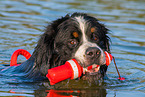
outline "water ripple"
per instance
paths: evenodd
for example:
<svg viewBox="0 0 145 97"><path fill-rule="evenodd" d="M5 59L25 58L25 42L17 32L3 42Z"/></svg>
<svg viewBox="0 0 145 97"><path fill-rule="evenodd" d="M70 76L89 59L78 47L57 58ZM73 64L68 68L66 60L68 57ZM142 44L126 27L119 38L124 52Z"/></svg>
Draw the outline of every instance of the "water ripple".
<svg viewBox="0 0 145 97"><path fill-rule="evenodd" d="M145 32L145 5L144 7L145 1L143 0L83 0L39 0L0 0L0 70L5 68L9 66L10 59L11 55L15 50L20 48L25 49L32 53L36 45L40 35L44 32L45 27L52 21L60 17L65 15L66 13L79 12L85 12L97 18L111 30L109 36L111 37L112 43L111 45L112 55L115 56L118 67L121 75L127 79L126 81L117 81L117 74L113 63L110 64L107 74L109 79L104 81L104 84L100 88L98 87L90 92L89 90L77 90L69 94L72 95L77 96L79 95L84 97L88 95L93 96L97 94L97 92L99 96L121 97L125 95L136 96L144 97L145 85ZM0 96L32 96L36 95L45 96L49 94L50 90L46 92L41 82L32 82L28 80L22 80L16 77L11 78L0 73ZM21 62L25 61L25 58L20 57L19 61Z"/></svg>

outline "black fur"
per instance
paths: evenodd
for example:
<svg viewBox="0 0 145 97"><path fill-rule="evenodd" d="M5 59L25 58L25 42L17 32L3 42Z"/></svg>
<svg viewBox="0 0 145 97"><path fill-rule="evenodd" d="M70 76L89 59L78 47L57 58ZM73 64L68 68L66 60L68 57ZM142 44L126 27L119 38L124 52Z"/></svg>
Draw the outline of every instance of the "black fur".
<svg viewBox="0 0 145 97"><path fill-rule="evenodd" d="M74 14L70 15L69 14L64 17L61 18L54 21L46 27L46 31L42 34L34 51L30 59L20 65L21 66L15 67L18 69L24 69L20 71L26 72L26 74L25 76L29 78L35 78L39 79L41 76L41 78L45 78L48 69L58 66L62 65L68 60L72 59L74 55L74 54L78 48L82 43L81 42L81 35L80 31L75 23L74 19L72 18L79 16L83 16L86 21L90 21L90 26L88 26L87 30L88 34L87 34L92 42L96 43L98 45L105 51L106 51L110 52L109 43L109 37L107 36L108 32L108 29L95 18L83 13L72 13ZM93 37L90 32L89 33L91 27L95 27L96 29L95 35L96 34L98 39L95 41L91 40ZM103 65L104 66L101 66L100 75L97 77L104 77L105 74L107 70L107 66ZM75 31L79 33L79 37L75 38L74 38L70 32L75 32ZM68 42L72 40L74 41L78 44L76 45L72 45Z"/></svg>

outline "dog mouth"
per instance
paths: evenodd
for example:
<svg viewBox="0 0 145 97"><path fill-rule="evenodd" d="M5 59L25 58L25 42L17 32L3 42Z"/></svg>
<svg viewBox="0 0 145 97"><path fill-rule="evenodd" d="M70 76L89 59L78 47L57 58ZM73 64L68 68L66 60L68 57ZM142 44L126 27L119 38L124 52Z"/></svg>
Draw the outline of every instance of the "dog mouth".
<svg viewBox="0 0 145 97"><path fill-rule="evenodd" d="M98 79L99 81L102 77L101 72L100 74L101 69L100 71L100 65L94 64L88 67L84 68L83 69L83 74L82 79L85 80L91 85L91 83L99 84L98 83Z"/></svg>
<svg viewBox="0 0 145 97"><path fill-rule="evenodd" d="M90 64L92 65L87 65L87 67L83 67L85 66L83 63L83 66L81 62L77 60L77 61L83 68L83 75L97 75L99 73L100 69L100 65L99 65L95 63Z"/></svg>
<svg viewBox="0 0 145 97"><path fill-rule="evenodd" d="M79 64L81 65L83 69L83 73L81 78L83 78L81 79L87 81L91 86L91 82L92 83L98 84L99 80L102 80L102 76L103 77L101 73L102 72L101 68L102 64L99 64L94 62L86 64L81 64L82 63L78 61L78 65Z"/></svg>
<svg viewBox="0 0 145 97"><path fill-rule="evenodd" d="M83 72L84 76L85 74L94 75L98 74L98 73L100 69L100 65L94 64L93 65L86 67L88 68L83 68Z"/></svg>

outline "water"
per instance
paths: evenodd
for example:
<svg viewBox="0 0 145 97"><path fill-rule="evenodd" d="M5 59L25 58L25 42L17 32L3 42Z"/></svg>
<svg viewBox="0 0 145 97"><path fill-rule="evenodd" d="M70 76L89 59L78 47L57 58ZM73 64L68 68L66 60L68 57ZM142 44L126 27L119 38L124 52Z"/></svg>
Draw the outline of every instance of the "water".
<svg viewBox="0 0 145 97"><path fill-rule="evenodd" d="M63 90L49 90L43 86L41 82L35 82L27 80L22 80L18 77L13 77L13 78L0 74L0 96L4 96L15 97L19 96L34 97L34 96L38 97L51 96L52 94L56 96L69 95L84 97L123 97L145 97L145 5L145 0L0 0L0 69L6 68L10 63L10 58L12 53L17 49L25 49L32 53L36 45L40 34L44 33L45 26L52 21L68 13L76 12L84 12L96 17L100 20L111 30L109 35L112 41L111 47L112 55L116 57L116 61L121 75L127 79L124 81L117 81L117 75L114 64L109 65L109 67L107 75L110 78L105 80L102 84L96 87L86 89L82 89L77 88L72 90L67 89ZM20 56L19 61L21 62L25 61L25 58L21 57Z"/></svg>

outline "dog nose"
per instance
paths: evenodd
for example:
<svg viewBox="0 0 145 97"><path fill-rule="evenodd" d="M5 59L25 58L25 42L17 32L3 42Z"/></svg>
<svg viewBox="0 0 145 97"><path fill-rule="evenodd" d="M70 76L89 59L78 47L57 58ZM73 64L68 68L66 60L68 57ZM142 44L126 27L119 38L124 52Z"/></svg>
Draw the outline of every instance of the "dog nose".
<svg viewBox="0 0 145 97"><path fill-rule="evenodd" d="M100 56L101 54L101 52L99 48L93 47L91 47L87 49L86 52L86 57L89 58L96 58Z"/></svg>

